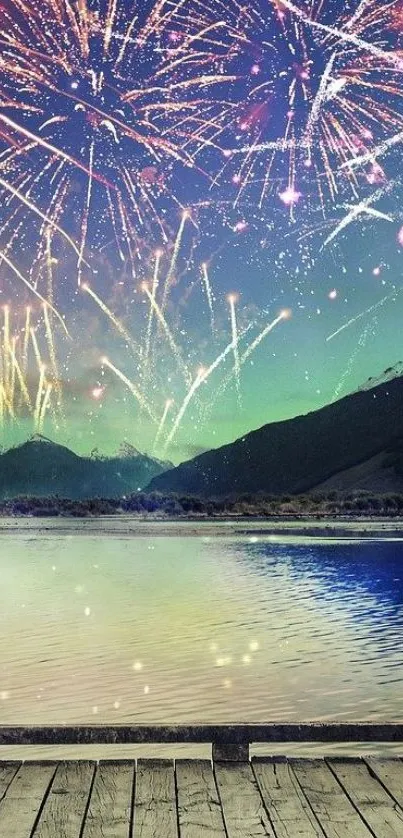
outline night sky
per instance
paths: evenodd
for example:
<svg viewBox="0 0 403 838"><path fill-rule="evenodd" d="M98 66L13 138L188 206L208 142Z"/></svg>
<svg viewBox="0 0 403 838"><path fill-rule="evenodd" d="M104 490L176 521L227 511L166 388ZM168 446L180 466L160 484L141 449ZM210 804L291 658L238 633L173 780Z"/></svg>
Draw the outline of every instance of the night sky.
<svg viewBox="0 0 403 838"><path fill-rule="evenodd" d="M0 419L4 447L39 432L80 452L114 453L123 441L175 463L227 442L258 426L313 410L352 391L402 359L401 335L403 240L402 186L403 96L403 3L374 0L257 0L244 6L234 1L203 3L193 0L133 4L127 0L3 0L0 11L0 295L1 350Z"/></svg>

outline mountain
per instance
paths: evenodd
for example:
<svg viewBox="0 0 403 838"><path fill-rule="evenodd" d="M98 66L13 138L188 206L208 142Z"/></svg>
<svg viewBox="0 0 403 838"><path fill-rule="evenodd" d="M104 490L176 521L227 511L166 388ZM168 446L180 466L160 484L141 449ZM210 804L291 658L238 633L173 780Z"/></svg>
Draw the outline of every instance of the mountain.
<svg viewBox="0 0 403 838"><path fill-rule="evenodd" d="M249 433L232 443L202 454L154 478L146 490L216 497L263 492L269 494L298 494L320 487L346 489L357 488L356 483L360 483L362 488L376 490L376 485L385 487L380 491L403 490L403 376L397 376L370 388L363 388L317 411L285 421L269 424Z"/></svg>
<svg viewBox="0 0 403 838"><path fill-rule="evenodd" d="M370 377L357 389L360 391L366 389L372 389L380 384L385 383L395 378L403 376L403 362L399 361L394 365L385 369L378 377Z"/></svg>
<svg viewBox="0 0 403 838"><path fill-rule="evenodd" d="M40 496L58 495L62 497L78 499L94 497L118 497L135 492L145 486L153 477L172 465L152 458L127 445L119 450L118 455L109 458L99 456L83 457L76 454L67 447L59 445L40 435L36 435L24 443L0 454L0 498L5 499L23 495Z"/></svg>

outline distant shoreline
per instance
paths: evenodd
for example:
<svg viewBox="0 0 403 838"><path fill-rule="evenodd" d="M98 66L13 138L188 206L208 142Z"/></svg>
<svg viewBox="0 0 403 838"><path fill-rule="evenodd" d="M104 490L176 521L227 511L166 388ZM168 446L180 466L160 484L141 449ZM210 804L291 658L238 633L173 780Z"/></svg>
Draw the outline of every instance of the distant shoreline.
<svg viewBox="0 0 403 838"><path fill-rule="evenodd" d="M260 518L224 517L220 518L194 517L170 518L159 516L143 516L132 514L123 514L112 516L87 516L78 523L74 516L43 517L25 516L0 516L0 536L35 534L39 537L66 536L97 536L122 538L187 537L197 537L206 540L217 537L232 538L246 538L252 542L269 539L285 541L300 538L333 539L350 541L355 539L380 540L403 540L403 518L396 519L359 517L346 519L341 517L337 519L287 518Z"/></svg>
<svg viewBox="0 0 403 838"><path fill-rule="evenodd" d="M301 521L319 522L378 521L403 519L403 494L392 492L384 494L359 490L347 493L323 492L295 495L284 494L280 495L240 494L224 497L209 498L186 494L169 494L141 491L126 496L110 497L67 498L52 494L45 496L24 495L0 501L0 518L60 518L120 518L131 515L132 520L189 522L252 521L274 522Z"/></svg>

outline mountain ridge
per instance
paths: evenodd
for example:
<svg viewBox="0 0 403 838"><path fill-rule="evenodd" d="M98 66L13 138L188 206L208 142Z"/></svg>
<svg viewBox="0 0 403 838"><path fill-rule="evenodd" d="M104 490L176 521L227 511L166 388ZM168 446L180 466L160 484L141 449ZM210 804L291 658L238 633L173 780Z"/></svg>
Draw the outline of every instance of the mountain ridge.
<svg viewBox="0 0 403 838"><path fill-rule="evenodd" d="M279 422L265 424L230 443L202 454L153 478L146 491L155 491L193 494L202 496L219 497L243 493L296 494L311 491L339 473L344 472L382 453L389 463L396 461L398 471L403 460L401 441L403 437L403 376L397 375L369 389L360 389L315 411Z"/></svg>
<svg viewBox="0 0 403 838"><path fill-rule="evenodd" d="M111 457L93 456L81 456L66 446L55 442L39 434L35 434L27 440L0 453L0 499L6 499L22 495L47 496L51 494L74 499L82 499L90 497L120 497L143 489L150 479L172 465L140 453L133 447L120 448L117 454Z"/></svg>

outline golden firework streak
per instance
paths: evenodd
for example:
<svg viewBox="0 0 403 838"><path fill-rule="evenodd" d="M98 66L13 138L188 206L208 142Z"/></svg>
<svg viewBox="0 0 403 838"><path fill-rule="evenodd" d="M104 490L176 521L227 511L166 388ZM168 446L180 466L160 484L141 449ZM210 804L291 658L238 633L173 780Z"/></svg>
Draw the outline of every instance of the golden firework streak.
<svg viewBox="0 0 403 838"><path fill-rule="evenodd" d="M90 287L87 283L81 286L85 292L89 294L99 307L107 316L124 339L137 355L141 356L141 351L129 333L123 325L108 307L94 291Z"/></svg>
<svg viewBox="0 0 403 838"><path fill-rule="evenodd" d="M151 307L155 310L156 315L162 326L168 340L168 342L183 374L186 382L189 385L191 381L191 377L188 369L183 359L179 349L173 337L162 311L160 307L148 289L147 283L142 283L142 289L146 294L150 302Z"/></svg>
<svg viewBox="0 0 403 838"><path fill-rule="evenodd" d="M146 335L144 358L144 366L147 367L150 351L153 315L154 309L152 304L150 303ZM154 272L152 284L151 297L155 301L159 280L159 273L160 263L163 251L157 250L155 256Z"/></svg>
<svg viewBox="0 0 403 838"><path fill-rule="evenodd" d="M41 408L43 391L45 379L45 372L46 368L44 364L42 364L40 369L40 373L37 391L35 403L34 417L34 421L35 429L39 431L39 427Z"/></svg>
<svg viewBox="0 0 403 838"><path fill-rule="evenodd" d="M115 373L120 380L125 384L139 403L146 411L154 423L158 425L158 420L148 402L142 393L136 386L123 372L110 362L108 358L102 357L101 363Z"/></svg>
<svg viewBox="0 0 403 838"><path fill-rule="evenodd" d="M172 279L176 265L180 249L183 234L186 222L190 217L189 212L185 210L183 213L174 245L170 265L165 280L161 305L161 310L164 311L166 304Z"/></svg>
<svg viewBox="0 0 403 838"><path fill-rule="evenodd" d="M45 222L54 228L69 243L80 259L80 251L72 239L59 225L32 203L29 199L18 190L2 178L0 176L0 185L17 198L35 214L39 216ZM90 267L87 262L83 260L87 267ZM0 255L4 258L4 254Z"/></svg>
<svg viewBox="0 0 403 838"><path fill-rule="evenodd" d="M39 416L39 431L43 430L44 421L46 413L48 407L53 386L50 382L46 387L45 396L44 396Z"/></svg>
<svg viewBox="0 0 403 838"><path fill-rule="evenodd" d="M238 405L241 406L240 370L241 369L238 345L239 340L238 333L236 315L235 304L238 298L236 294L231 294L228 296L228 300L230 307L230 314L232 338L234 359L234 366Z"/></svg>
<svg viewBox="0 0 403 838"><path fill-rule="evenodd" d="M70 337L69 333L62 317L55 307L39 293L35 288L21 273L18 269L11 261L4 252L0 252L0 256L13 271L17 276L32 292L42 303L48 305L58 319L62 326L67 336Z"/></svg>
<svg viewBox="0 0 403 838"><path fill-rule="evenodd" d="M180 425L182 419L190 402L202 383L206 382L210 376L228 355L233 349L234 345L232 340L215 360L207 369L201 368L191 386L183 401L174 423L165 443L164 450L165 451L174 438Z"/></svg>
<svg viewBox="0 0 403 838"><path fill-rule="evenodd" d="M166 422L167 416L171 406L173 405L173 399L168 399L165 404L164 409L158 429L155 438L153 446L153 451L156 450L164 428Z"/></svg>

